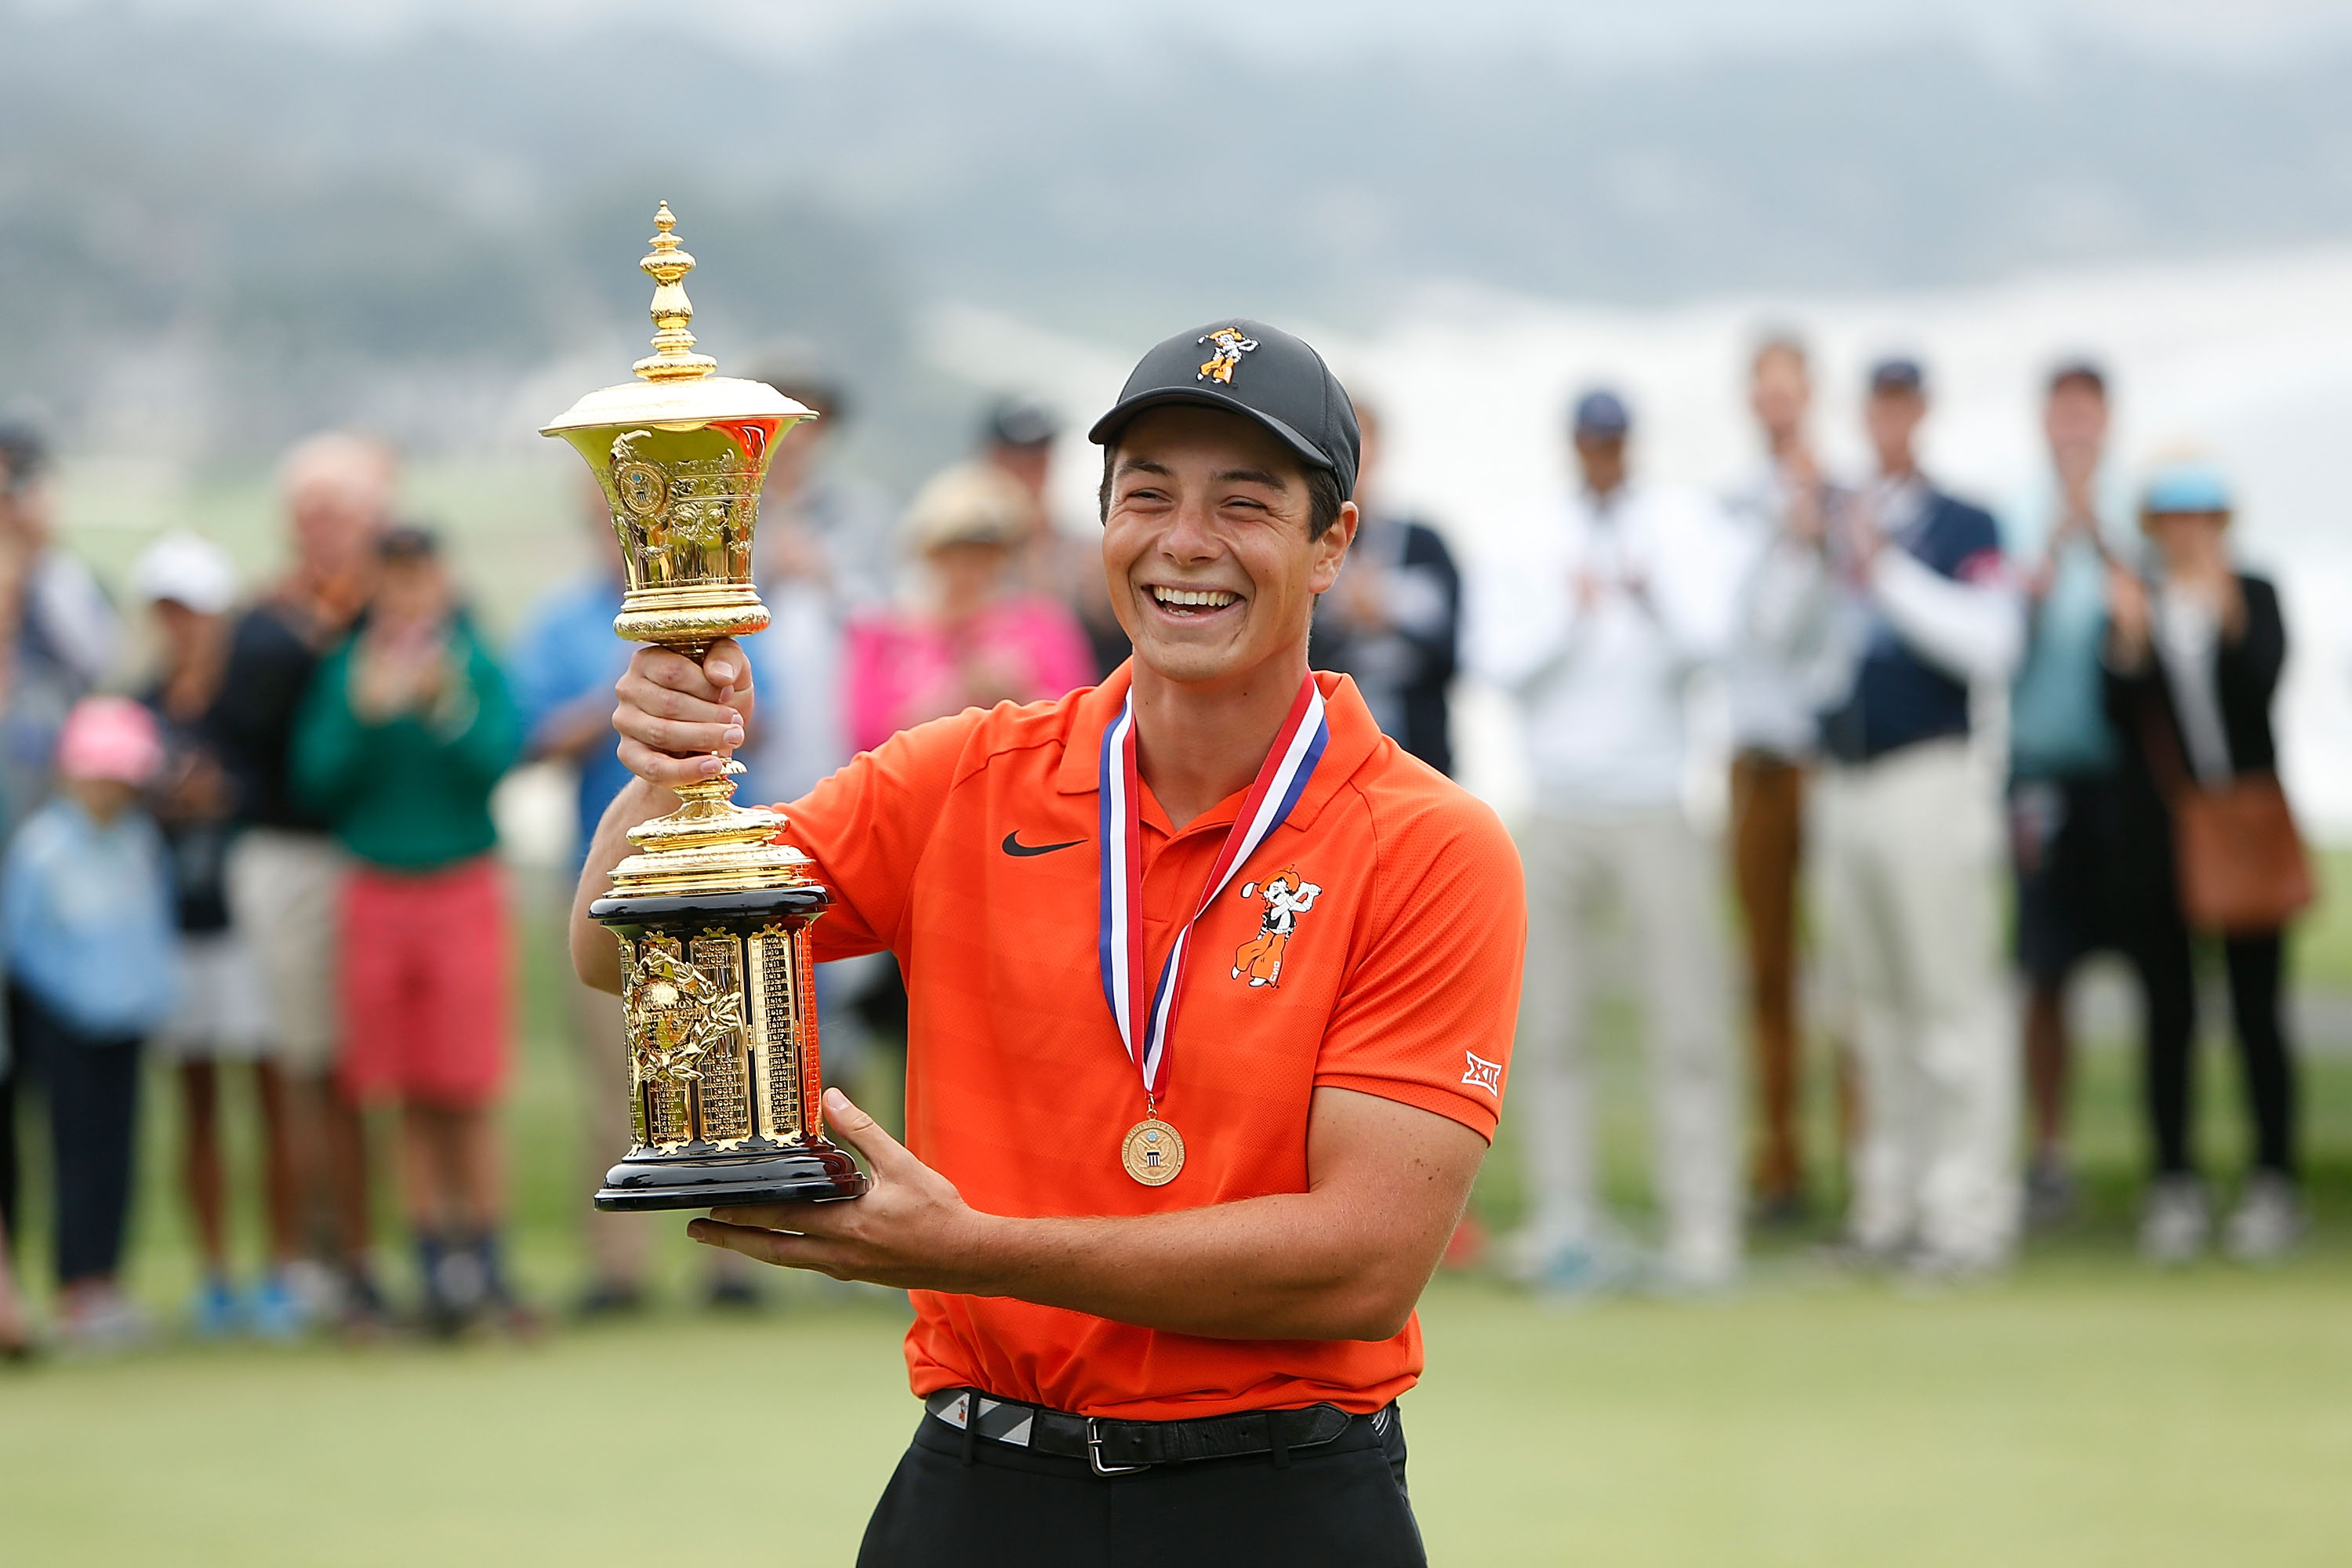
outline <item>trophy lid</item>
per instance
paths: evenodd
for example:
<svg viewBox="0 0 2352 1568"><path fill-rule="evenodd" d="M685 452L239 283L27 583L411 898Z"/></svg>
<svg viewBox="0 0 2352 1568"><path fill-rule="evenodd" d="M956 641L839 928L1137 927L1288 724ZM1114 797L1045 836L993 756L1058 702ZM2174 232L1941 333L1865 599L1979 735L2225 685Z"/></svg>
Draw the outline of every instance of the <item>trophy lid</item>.
<svg viewBox="0 0 2352 1568"><path fill-rule="evenodd" d="M696 340L688 327L694 311L682 283L696 263L675 237L676 220L665 200L658 207L651 249L639 264L657 283L649 311L656 329L652 341L656 353L633 366L638 381L609 386L586 395L541 429L543 436L594 427L642 425L685 430L719 421L769 419L797 420L814 416L814 411L759 381L715 376L716 360L692 352Z"/></svg>

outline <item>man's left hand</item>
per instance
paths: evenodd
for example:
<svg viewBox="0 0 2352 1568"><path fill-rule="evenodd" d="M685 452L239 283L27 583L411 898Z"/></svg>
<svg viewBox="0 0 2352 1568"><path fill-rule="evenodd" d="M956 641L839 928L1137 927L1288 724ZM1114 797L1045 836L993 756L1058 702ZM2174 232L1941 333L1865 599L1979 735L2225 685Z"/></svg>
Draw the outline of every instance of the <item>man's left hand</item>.
<svg viewBox="0 0 2352 1568"><path fill-rule="evenodd" d="M891 1287L992 1295L983 1279L991 1218L971 1208L946 1177L927 1166L836 1089L824 1092L825 1115L837 1140L862 1155L872 1175L872 1188L856 1201L782 1204L713 1210L709 1217L690 1222L688 1234L695 1241L732 1250L759 1261Z"/></svg>

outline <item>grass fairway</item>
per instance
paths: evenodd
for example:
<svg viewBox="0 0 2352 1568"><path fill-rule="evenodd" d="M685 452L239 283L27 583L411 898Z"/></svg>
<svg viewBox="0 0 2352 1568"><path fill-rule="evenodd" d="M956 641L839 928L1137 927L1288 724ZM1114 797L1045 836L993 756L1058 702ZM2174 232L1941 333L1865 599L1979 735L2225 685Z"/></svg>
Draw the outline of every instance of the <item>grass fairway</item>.
<svg viewBox="0 0 2352 1568"><path fill-rule="evenodd" d="M2129 1252L2140 1152L2131 1054L2112 1038L2084 1056L2077 1143L2087 1183L2081 1223L2035 1244L2012 1279L1928 1297L1824 1273L1800 1240L1768 1247L1739 1295L1698 1304L1634 1300L1561 1311L1479 1278L1442 1278L1424 1304L1430 1372L1405 1405L1416 1507L1439 1564L1793 1565L2206 1568L2352 1563L2352 1058L2340 1037L2307 1040L2305 1113L2315 1235L2301 1256L2266 1274L2214 1264L2159 1277ZM165 1346L120 1362L0 1368L0 1568L110 1565L643 1564L654 1557L845 1563L916 1416L897 1344L904 1320L889 1300L825 1292L795 1279L764 1316L722 1321L676 1308L625 1327L559 1332L539 1346ZM557 1036L551 934L542 921L527 947L524 1067L512 1105L520 1270L546 1301L578 1282L572 1227L583 1200L569 1058ZM131 1282L159 1310L181 1301L193 1280L184 1224L171 1188L169 1085L153 1076ZM1601 1060L1610 1190L1638 1227L1645 1186L1640 1060L1615 1030ZM2231 1075L2208 1055L2205 1149L2220 1173L2235 1173L2243 1142ZM2340 989L2352 975L2344 898L2314 921L2305 971ZM1517 1173L1507 1137L1481 1182L1478 1208L1498 1228L1515 1218ZM692 1249L672 1237L659 1256L671 1295L691 1279ZM1811 1092L1817 1148L1828 1148L1832 1097L1821 1074Z"/></svg>
<svg viewBox="0 0 2352 1568"><path fill-rule="evenodd" d="M2151 1286L2131 1271L2060 1263L2008 1286L1930 1299L1815 1278L1789 1262L1738 1300L1699 1305L1632 1301L1562 1314L1474 1281L1443 1282L1426 1310L1432 1376L1406 1404L1415 1497L1435 1563L1450 1563L2195 1565L2343 1563L2352 1529L2352 1272L2332 1258L2256 1278L2214 1268ZM0 1387L0 1556L12 1564L643 1564L650 1553L742 1548L808 1563L845 1563L914 1416L900 1384L895 1312L854 1301L729 1324L678 1317L558 1338L537 1349L222 1351L43 1371Z"/></svg>

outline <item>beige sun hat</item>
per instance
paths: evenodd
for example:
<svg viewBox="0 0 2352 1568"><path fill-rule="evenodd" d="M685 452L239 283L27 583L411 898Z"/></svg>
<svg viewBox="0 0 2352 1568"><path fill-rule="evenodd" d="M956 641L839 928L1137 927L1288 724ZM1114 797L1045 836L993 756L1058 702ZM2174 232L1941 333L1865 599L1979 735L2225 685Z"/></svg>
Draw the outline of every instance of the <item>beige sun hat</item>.
<svg viewBox="0 0 2352 1568"><path fill-rule="evenodd" d="M1009 475L990 464L966 461L945 469L925 483L908 508L903 526L908 547L919 552L958 543L1014 545L1032 531L1034 505L1026 490Z"/></svg>

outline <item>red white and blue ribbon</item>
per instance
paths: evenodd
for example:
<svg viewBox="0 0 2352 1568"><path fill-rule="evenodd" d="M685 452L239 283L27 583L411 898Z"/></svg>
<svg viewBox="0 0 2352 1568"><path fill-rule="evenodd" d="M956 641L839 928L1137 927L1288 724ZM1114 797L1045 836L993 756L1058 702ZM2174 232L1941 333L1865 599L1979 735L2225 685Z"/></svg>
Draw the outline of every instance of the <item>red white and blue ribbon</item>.
<svg viewBox="0 0 2352 1568"><path fill-rule="evenodd" d="M1132 690L1103 738L1099 765L1101 890L1098 954L1105 997L1150 1101L1163 1095L1169 1076L1169 1051L1193 926L1251 855L1293 811L1328 742L1328 726L1320 689L1307 675L1213 865L1194 910L1180 930L1145 1004L1139 800Z"/></svg>

